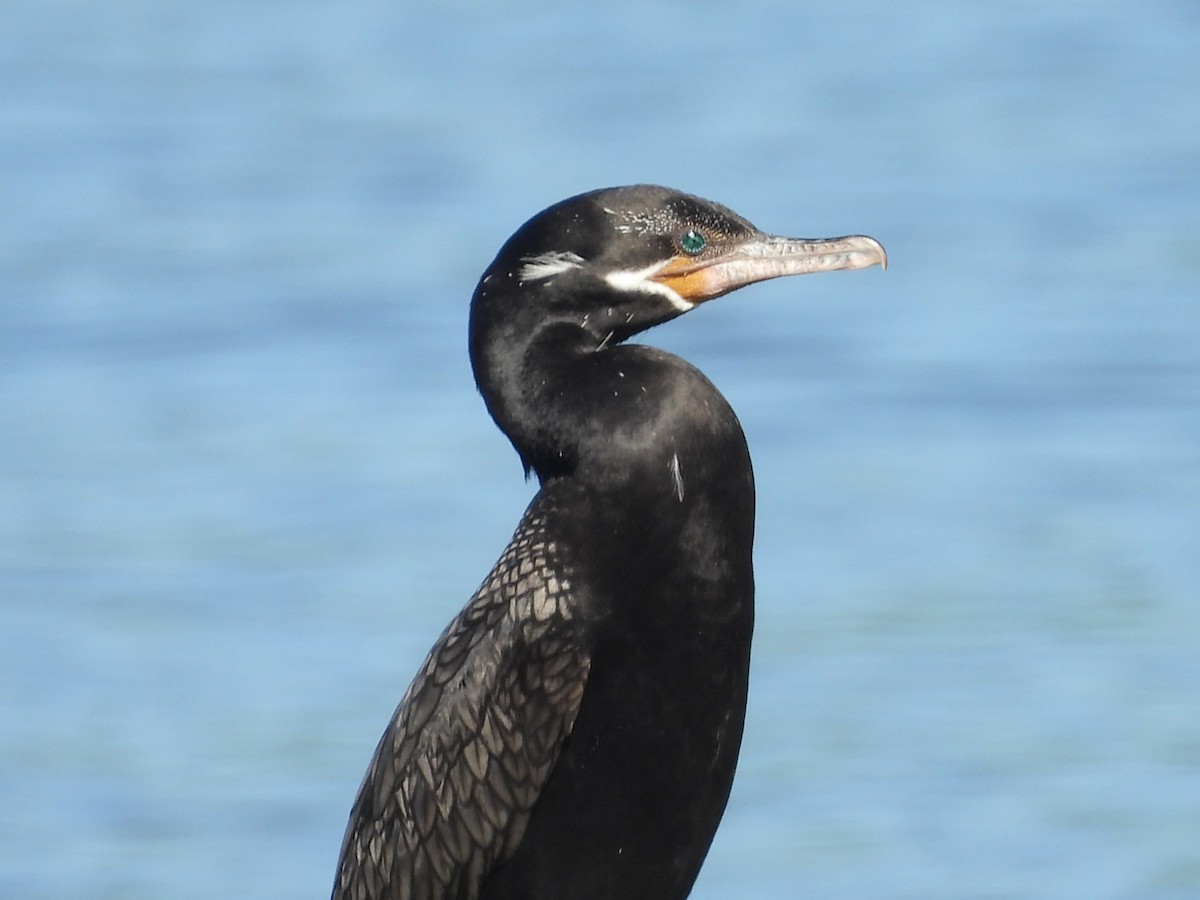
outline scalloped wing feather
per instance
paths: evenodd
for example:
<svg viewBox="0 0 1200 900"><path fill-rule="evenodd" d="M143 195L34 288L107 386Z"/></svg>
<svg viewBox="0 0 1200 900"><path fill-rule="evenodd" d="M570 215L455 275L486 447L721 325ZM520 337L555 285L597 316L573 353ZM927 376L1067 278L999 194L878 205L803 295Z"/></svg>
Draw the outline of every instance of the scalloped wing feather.
<svg viewBox="0 0 1200 900"><path fill-rule="evenodd" d="M589 666L571 596L571 575L535 506L527 514L503 555L479 590L435 644L384 733L360 789L345 835L333 900L400 898L407 900L474 900L491 870L511 856L523 836L529 813L547 780L578 712Z"/></svg>

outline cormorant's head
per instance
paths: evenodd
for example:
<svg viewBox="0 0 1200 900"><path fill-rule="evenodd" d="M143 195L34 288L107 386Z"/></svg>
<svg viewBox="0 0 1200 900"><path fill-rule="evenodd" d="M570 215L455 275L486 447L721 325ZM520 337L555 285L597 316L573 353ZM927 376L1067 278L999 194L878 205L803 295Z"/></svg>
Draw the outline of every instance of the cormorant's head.
<svg viewBox="0 0 1200 900"><path fill-rule="evenodd" d="M598 381L603 363L614 358L602 351L646 329L676 317L702 303L752 283L775 277L886 264L883 246L868 236L852 236L824 239L793 239L767 235L727 208L709 201L657 186L641 185L600 190L570 198L546 209L524 224L504 245L480 281L471 304L470 354L476 382L495 421L513 442L527 469L536 468L541 476L572 470L581 432L595 427L593 409L573 409L583 388ZM586 360L601 367L567 374L560 367Z"/></svg>
<svg viewBox="0 0 1200 900"><path fill-rule="evenodd" d="M522 330L560 321L573 321L605 344L614 343L748 284L776 277L887 264L883 247L872 238L858 235L825 239L783 238L765 234L723 205L662 187L639 185L594 191L561 201L533 217L506 242L479 283L471 315L495 322L490 297L505 305L499 318L523 320Z"/></svg>

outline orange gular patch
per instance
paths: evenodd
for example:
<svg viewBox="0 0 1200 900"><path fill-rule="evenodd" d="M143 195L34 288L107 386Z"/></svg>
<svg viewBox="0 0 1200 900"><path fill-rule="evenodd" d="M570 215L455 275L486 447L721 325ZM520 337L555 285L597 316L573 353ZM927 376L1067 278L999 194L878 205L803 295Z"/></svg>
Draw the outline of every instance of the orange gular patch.
<svg viewBox="0 0 1200 900"><path fill-rule="evenodd" d="M676 256L648 279L668 288L690 303L698 303L715 297L729 290L729 286L723 284L719 271L714 268L715 260L700 260L685 256Z"/></svg>

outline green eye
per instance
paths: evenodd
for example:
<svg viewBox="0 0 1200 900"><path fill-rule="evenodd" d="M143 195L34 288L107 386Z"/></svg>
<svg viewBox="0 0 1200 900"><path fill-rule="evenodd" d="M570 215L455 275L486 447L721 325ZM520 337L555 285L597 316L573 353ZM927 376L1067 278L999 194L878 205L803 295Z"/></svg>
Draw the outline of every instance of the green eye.
<svg viewBox="0 0 1200 900"><path fill-rule="evenodd" d="M684 252L690 255L695 255L701 252L707 246L707 240L703 234L693 229L683 233L679 240L680 246Z"/></svg>

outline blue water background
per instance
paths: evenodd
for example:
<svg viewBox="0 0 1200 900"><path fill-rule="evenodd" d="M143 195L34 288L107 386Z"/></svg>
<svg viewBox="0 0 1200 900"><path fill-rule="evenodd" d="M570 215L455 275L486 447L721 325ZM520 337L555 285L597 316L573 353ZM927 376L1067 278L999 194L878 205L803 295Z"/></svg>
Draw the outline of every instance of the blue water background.
<svg viewBox="0 0 1200 900"><path fill-rule="evenodd" d="M513 228L547 203L588 188L639 181L661 182L726 202L767 230L811 236L867 232L889 247L891 268L769 283L723 299L645 337L704 368L742 415L758 477L758 627L747 738L731 805L694 894L695 898L1200 898L1200 6L1189 0L980 3L475 3L50 0L7 6L0 30L0 847L0 896L18 898L325 898L350 802L376 739L427 647L492 564L533 490L475 394L464 353L467 300L478 275Z"/></svg>

